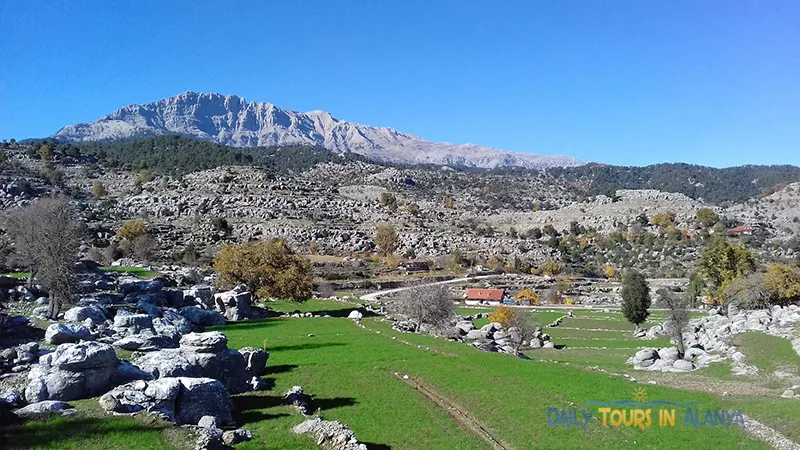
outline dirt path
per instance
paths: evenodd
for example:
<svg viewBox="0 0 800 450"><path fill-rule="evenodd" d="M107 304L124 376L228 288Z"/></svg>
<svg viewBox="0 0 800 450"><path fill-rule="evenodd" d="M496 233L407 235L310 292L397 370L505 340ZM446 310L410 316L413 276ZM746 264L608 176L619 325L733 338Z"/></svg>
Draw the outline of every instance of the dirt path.
<svg viewBox="0 0 800 450"><path fill-rule="evenodd" d="M377 301L379 297L386 295L405 291L427 286L449 284L457 283L472 280L478 280L492 278L501 276L503 275L486 275L484 276L480 276L459 278L443 281L397 288L385 290L363 295L359 298L364 301Z"/></svg>
<svg viewBox="0 0 800 450"><path fill-rule="evenodd" d="M437 392L433 387L426 384L423 379L406 376L395 373L396 377L417 390L427 397L427 398L453 418L459 424L480 437L494 450L514 450L514 447L495 438L485 426L470 414Z"/></svg>

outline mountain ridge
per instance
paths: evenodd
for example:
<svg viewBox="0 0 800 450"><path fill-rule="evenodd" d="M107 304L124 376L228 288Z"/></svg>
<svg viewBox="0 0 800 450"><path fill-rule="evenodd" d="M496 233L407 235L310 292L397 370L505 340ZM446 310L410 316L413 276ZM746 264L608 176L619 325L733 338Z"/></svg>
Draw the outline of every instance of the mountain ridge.
<svg viewBox="0 0 800 450"><path fill-rule="evenodd" d="M450 165L481 168L518 167L533 169L581 166L583 162L571 157L561 156L548 156L500 150L473 144L460 145L442 142L436 143L387 127L376 127L336 119L331 113L319 110L300 112L283 109L269 102L250 102L236 95L208 94L189 91L175 96L149 103L128 105L102 117L96 121L66 126L51 136L58 140L68 142L99 141L113 141L171 134L184 135L236 147L295 145L312 145L340 153L356 153L375 159L401 163Z"/></svg>

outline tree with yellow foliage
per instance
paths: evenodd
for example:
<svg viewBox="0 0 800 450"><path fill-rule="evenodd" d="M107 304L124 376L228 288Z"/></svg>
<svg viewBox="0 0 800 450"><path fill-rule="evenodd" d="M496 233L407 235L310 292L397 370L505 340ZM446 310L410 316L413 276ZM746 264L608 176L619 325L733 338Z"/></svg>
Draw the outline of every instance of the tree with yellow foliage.
<svg viewBox="0 0 800 450"><path fill-rule="evenodd" d="M492 322L496 322L504 325L508 320L511 316L513 312L513 308L508 306L502 305L489 315L488 319Z"/></svg>
<svg viewBox="0 0 800 450"><path fill-rule="evenodd" d="M770 296L771 303L775 304L784 305L800 300L800 268L794 266L783 264L770 264L763 279L763 284Z"/></svg>
<svg viewBox="0 0 800 450"><path fill-rule="evenodd" d="M124 221L122 225L118 231L117 230L116 236L121 239L132 240L137 237L142 236L148 233L147 227L143 221L132 219Z"/></svg>
<svg viewBox="0 0 800 450"><path fill-rule="evenodd" d="M542 274L546 276L555 276L559 274L564 270L564 266L555 261L549 258L541 267Z"/></svg>
<svg viewBox="0 0 800 450"><path fill-rule="evenodd" d="M228 286L243 284L259 298L267 298L271 297L301 302L312 296L312 274L309 260L294 254L283 240L272 240L270 241L258 241L236 244L223 245L214 260L213 267L220 277L220 283Z"/></svg>
<svg viewBox="0 0 800 450"><path fill-rule="evenodd" d="M651 224L657 226L661 228L666 228L670 226L675 224L675 217L676 217L674 213L658 213L653 216L651 220Z"/></svg>
<svg viewBox="0 0 800 450"><path fill-rule="evenodd" d="M604 275L609 279L613 279L616 275L616 270L614 267L610 266L606 266L604 270Z"/></svg>
<svg viewBox="0 0 800 450"><path fill-rule="evenodd" d="M541 302L541 298L536 292L528 288L524 288L516 295L515 299L520 302L527 302L533 306L539 305Z"/></svg>

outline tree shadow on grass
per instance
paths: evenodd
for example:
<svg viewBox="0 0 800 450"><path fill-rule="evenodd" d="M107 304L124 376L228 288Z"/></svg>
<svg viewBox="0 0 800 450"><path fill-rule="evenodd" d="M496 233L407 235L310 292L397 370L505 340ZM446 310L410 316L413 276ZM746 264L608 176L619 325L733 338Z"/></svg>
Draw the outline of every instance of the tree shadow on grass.
<svg viewBox="0 0 800 450"><path fill-rule="evenodd" d="M0 428L0 448L52 448L57 448L59 444L67 441L102 440L104 436L110 433L127 435L129 440L133 442L144 433L160 433L162 429L174 427L170 422L147 424L142 424L130 418L118 417L114 418L72 417L53 417L48 419L25 421L5 421Z"/></svg>
<svg viewBox="0 0 800 450"><path fill-rule="evenodd" d="M342 346L346 344L335 342L324 342L322 343L307 343L295 345L281 345L267 348L268 351L273 352L281 351L302 350L309 350L337 346Z"/></svg>
<svg viewBox="0 0 800 450"><path fill-rule="evenodd" d="M267 366L264 372L264 375L270 375L289 372L299 367L298 365L290 364L284 364L282 365Z"/></svg>
<svg viewBox="0 0 800 450"><path fill-rule="evenodd" d="M353 406L357 403L356 399L352 398L344 397L339 398L331 398L327 399L323 398L312 398L312 408L315 410L319 408L323 411L329 410L342 407Z"/></svg>
<svg viewBox="0 0 800 450"><path fill-rule="evenodd" d="M371 317L375 317L380 316L373 312L369 311L362 307L353 307L355 308L341 309L331 310L311 311L315 315L321 315L326 314L331 317L338 318L347 318L350 313L354 310L358 310L364 318Z"/></svg>

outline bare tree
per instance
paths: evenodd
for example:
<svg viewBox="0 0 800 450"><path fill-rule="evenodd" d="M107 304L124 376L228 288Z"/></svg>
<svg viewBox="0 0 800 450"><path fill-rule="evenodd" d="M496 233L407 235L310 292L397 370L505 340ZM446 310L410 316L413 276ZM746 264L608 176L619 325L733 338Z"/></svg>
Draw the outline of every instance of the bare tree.
<svg viewBox="0 0 800 450"><path fill-rule="evenodd" d="M685 353L685 347L683 335L689 324L690 314L686 307L686 300L665 288L662 288L657 291L658 299L658 305L663 308L667 309L667 318L665 322L665 333L678 344L679 356L682 358Z"/></svg>
<svg viewBox="0 0 800 450"><path fill-rule="evenodd" d="M450 295L445 287L438 285L430 285L407 290L402 292L393 304L394 308L398 313L406 316L415 322L415 332L419 331L421 325L425 324L435 328L443 328L450 324L455 312L454 305Z"/></svg>
<svg viewBox="0 0 800 450"><path fill-rule="evenodd" d="M532 311L520 308L511 308L510 313L503 324L510 336L510 340L516 352L518 353L524 342L529 342L533 337L537 327L536 320Z"/></svg>
<svg viewBox="0 0 800 450"><path fill-rule="evenodd" d="M63 304L69 302L76 289L75 270L80 243L81 225L75 218L74 212L68 201L62 197L40 199L32 204L13 213L6 222L7 230L12 239L16 253L22 259L26 261L31 272L29 283L35 278L49 295L48 316L56 319Z"/></svg>
<svg viewBox="0 0 800 450"><path fill-rule="evenodd" d="M324 282L320 284L318 289L319 293L322 298L328 298L333 297L335 291L331 283L325 282Z"/></svg>
<svg viewBox="0 0 800 450"><path fill-rule="evenodd" d="M763 274L755 273L735 280L723 291L723 295L728 305L728 314L730 315L741 309L766 309L770 312L769 305L769 293L765 287Z"/></svg>
<svg viewBox="0 0 800 450"><path fill-rule="evenodd" d="M157 241L151 234L147 233L142 235L137 236L131 240L130 251L134 258L139 261L147 264L158 246Z"/></svg>

